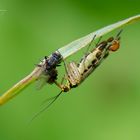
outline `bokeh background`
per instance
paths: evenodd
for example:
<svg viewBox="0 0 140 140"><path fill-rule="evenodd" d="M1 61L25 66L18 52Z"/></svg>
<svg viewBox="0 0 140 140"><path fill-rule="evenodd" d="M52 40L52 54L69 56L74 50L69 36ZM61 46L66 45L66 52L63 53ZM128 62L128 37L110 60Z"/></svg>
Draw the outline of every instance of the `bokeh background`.
<svg viewBox="0 0 140 140"><path fill-rule="evenodd" d="M41 90L36 90L36 84L33 84L27 88L15 98L0 108L0 139L3 140L95 140L140 140L140 61L140 22L126 26L122 34L121 47L119 51L111 55L87 80L77 88L62 96L48 110L35 119L32 123L28 123L36 111L39 111L42 101L47 98L57 94L60 90L54 85L47 85ZM10 87L32 71L35 63L38 63L45 55L49 55L54 51L76 39L105 26L118 21L140 13L140 0L105 0L69 0L65 1L61 0L45 0L0 0L0 10L7 10L7 12L0 12L0 19L0 93L2 94ZM86 51L85 49L69 58L66 62L73 60L78 60ZM113 36L119 31L117 30L103 37L105 39L110 36ZM60 68L59 72L60 82L63 75L64 70Z"/></svg>

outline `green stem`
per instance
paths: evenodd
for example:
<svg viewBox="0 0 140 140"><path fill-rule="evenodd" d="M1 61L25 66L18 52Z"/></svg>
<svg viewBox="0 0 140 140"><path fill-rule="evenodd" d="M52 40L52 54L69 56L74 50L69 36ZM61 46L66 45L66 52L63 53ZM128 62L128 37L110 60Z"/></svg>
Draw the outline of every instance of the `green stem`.
<svg viewBox="0 0 140 140"><path fill-rule="evenodd" d="M35 81L36 80L37 80L40 75L41 74L43 69L41 68L43 67L36 67L31 74L30 74L20 81L7 91L0 97L0 105L4 104L5 103L15 96L25 88Z"/></svg>

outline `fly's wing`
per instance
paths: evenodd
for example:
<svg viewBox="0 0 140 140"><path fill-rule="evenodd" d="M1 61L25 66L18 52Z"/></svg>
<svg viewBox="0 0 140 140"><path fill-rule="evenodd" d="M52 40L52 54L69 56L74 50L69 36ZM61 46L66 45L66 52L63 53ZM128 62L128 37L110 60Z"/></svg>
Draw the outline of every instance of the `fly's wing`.
<svg viewBox="0 0 140 140"><path fill-rule="evenodd" d="M46 84L47 84L47 82L49 78L49 76L44 74L43 74L37 79L36 84L36 89L39 90Z"/></svg>

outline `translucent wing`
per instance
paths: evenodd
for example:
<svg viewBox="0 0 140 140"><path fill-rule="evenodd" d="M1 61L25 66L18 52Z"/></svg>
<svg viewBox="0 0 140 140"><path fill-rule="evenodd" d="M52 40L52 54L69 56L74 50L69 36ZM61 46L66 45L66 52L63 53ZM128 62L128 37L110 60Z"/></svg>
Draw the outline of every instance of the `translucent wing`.
<svg viewBox="0 0 140 140"><path fill-rule="evenodd" d="M45 85L46 85L49 78L49 76L44 74L43 74L37 79L36 84L36 89L39 90Z"/></svg>

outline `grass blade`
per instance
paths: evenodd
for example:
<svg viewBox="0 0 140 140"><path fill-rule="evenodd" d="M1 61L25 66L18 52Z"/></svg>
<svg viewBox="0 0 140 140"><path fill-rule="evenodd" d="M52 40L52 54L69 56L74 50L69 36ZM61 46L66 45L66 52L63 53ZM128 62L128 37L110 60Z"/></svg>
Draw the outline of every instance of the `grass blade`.
<svg viewBox="0 0 140 140"><path fill-rule="evenodd" d="M140 20L140 15L136 15L136 16L131 17L121 21L115 23L107 26L98 30L87 35L81 38L76 40L65 46L57 50L61 53L61 54L63 57L63 59L65 59L73 54L77 52L81 49L87 46L91 41L96 34L96 39L116 29L127 25L128 24L134 22L138 20Z"/></svg>
<svg viewBox="0 0 140 140"><path fill-rule="evenodd" d="M61 53L61 54L63 57L63 59L65 59L71 55L77 52L81 49L87 46L91 41L96 34L96 39L118 28L125 26L130 23L134 22L138 20L140 20L140 15L137 15L126 19L110 25L100 29L85 36L79 39L74 41L67 45L57 50ZM41 75L44 70L42 67L36 67L31 74L30 74L24 78L7 91L1 96L0 97L0 105L1 105L8 101L19 93L26 87L32 83L36 80L37 80L40 75ZM44 61L43 62L44 64Z"/></svg>

